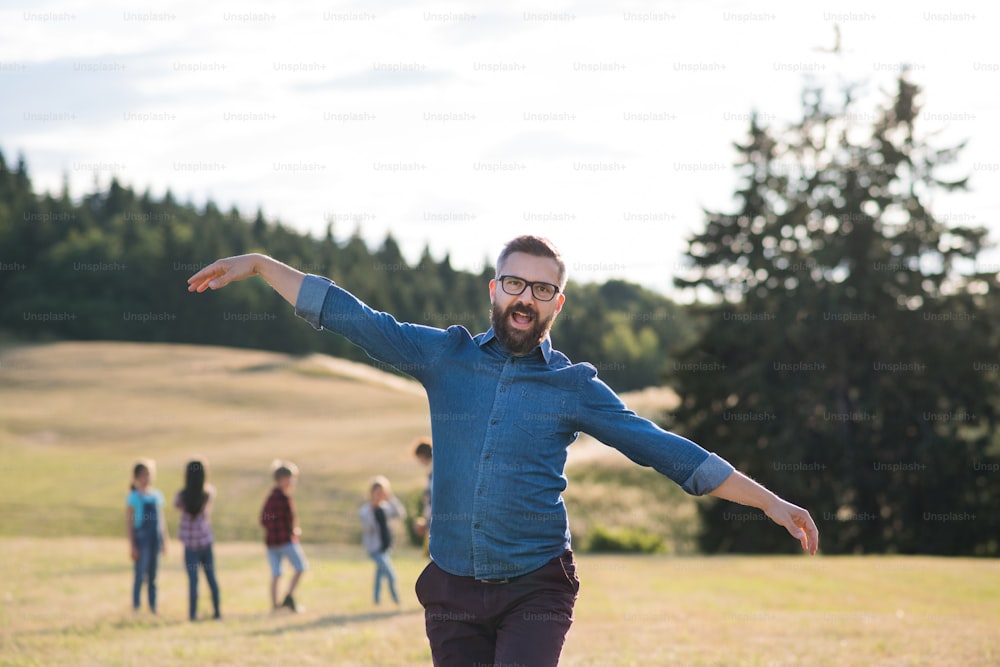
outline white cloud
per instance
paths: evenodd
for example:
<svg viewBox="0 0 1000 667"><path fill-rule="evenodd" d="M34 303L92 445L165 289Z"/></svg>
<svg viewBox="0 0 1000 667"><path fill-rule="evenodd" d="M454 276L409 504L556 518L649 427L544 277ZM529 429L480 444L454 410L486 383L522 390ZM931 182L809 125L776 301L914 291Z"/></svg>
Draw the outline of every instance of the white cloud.
<svg viewBox="0 0 1000 667"><path fill-rule="evenodd" d="M250 215L258 206L287 223L320 234L332 218L341 237L358 225L372 244L391 230L412 261L427 244L439 256L450 251L455 267L476 270L513 234L530 231L553 237L571 263L594 268L580 278L624 277L667 291L687 235L701 224L701 207L728 207L734 186L732 142L742 139L751 108L775 124L797 116L802 82L866 81L869 91L891 90L896 67L912 63L914 80L925 86L929 128L942 130L942 140L970 139L962 162L978 190L974 195L939 197L934 206L950 219L991 223L997 216L994 191L999 138L993 127L999 60L990 48L996 9L937 8L921 3L890 9L859 3L814 5L780 2L750 9L746 3L568 3L550 10L527 4L470 6L454 3L382 2L244 3L166 2L153 7L108 6L95 1L0 10L0 148L9 155L25 151L36 185L58 190L65 172L78 195L115 173L134 186L201 202L210 197L224 210L234 204ZM835 24L840 26L843 54L831 55Z"/></svg>

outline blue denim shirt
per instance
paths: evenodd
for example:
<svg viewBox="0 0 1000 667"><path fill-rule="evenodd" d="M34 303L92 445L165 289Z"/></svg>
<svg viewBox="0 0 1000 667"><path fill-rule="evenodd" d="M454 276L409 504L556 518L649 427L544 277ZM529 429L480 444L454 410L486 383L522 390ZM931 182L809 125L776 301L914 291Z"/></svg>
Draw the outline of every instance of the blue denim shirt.
<svg viewBox="0 0 1000 667"><path fill-rule="evenodd" d="M297 299L296 313L315 327L338 332L365 350L372 357L410 375L423 384L429 401L434 451L430 556L439 567L452 574L483 579L515 577L537 569L570 547L570 531L562 493L566 488L565 466L568 447L582 431L615 448L640 465L652 467L696 496L714 490L734 469L729 463L686 439L666 431L627 409L618 396L598 378L595 367L585 363L573 364L546 339L529 355L515 356L506 351L490 331L474 336L461 325L444 329L398 322L389 314L375 311L324 277L306 276Z"/></svg>

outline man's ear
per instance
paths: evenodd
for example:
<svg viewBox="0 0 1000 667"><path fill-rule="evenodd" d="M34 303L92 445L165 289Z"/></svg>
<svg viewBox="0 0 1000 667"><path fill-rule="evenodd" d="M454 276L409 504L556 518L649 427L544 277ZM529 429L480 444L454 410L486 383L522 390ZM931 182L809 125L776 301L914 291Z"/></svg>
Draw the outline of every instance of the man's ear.
<svg viewBox="0 0 1000 667"><path fill-rule="evenodd" d="M493 301L495 296L495 292L497 283L495 279L491 279L489 283L489 288L490 298L491 304Z"/></svg>
<svg viewBox="0 0 1000 667"><path fill-rule="evenodd" d="M564 293L560 292L557 297L556 301L557 301L556 307L554 312L559 313L563 306L566 298Z"/></svg>

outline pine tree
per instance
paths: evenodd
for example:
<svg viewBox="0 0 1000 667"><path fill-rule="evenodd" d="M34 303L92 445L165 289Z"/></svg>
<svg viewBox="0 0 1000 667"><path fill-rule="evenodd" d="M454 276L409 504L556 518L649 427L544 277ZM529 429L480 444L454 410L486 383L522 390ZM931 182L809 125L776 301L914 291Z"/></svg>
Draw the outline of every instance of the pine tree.
<svg viewBox="0 0 1000 667"><path fill-rule="evenodd" d="M944 225L927 207L929 192L965 188L965 179L949 182L936 177L941 168L957 161L961 146L937 150L918 131L919 89L903 75L897 91L866 132L850 120L855 102L849 89L840 107L829 109L819 88L804 91L802 121L784 130L764 127L753 118L746 143L737 145L741 182L735 213L707 212L705 230L689 240L690 272L676 283L702 295L709 324L699 339L674 364L676 386L683 400L673 427L730 459L735 465L785 497L809 508L820 526L824 551L997 554L996 484L988 485L998 389L994 376L980 370L982 360L997 358L986 297L998 287L995 276L967 272L986 244L985 229ZM706 503L700 507L703 520L702 547L711 551L780 551L795 548L779 530L763 530L753 514L724 503Z"/></svg>

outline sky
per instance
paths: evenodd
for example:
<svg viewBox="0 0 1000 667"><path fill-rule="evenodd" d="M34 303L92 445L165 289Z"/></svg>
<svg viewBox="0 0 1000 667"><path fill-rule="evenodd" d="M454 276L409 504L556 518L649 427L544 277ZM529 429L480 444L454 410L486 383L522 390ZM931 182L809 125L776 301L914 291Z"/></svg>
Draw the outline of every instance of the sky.
<svg viewBox="0 0 1000 667"><path fill-rule="evenodd" d="M37 189L82 196L116 177L133 188L202 205L208 200L251 216L257 211L297 229L321 236L331 222L338 240L358 231L373 248L390 232L412 263L427 246L436 260L448 254L455 268L479 272L509 239L524 232L550 237L562 251L572 279L588 282L622 278L673 295L672 280L682 266L686 239L702 227L705 209L733 208L735 142L743 140L752 110L776 127L798 118L803 85L857 83L864 94L855 119L863 124L891 90L902 65L924 90L923 127L942 146L968 140L960 165L974 192L933 197L931 208L943 220L986 226L1000 239L996 187L1000 178L1000 134L997 129L1000 59L993 33L1000 10L985 3L883 3L567 2L539 9L537 3L368 1L364 2L81 2L0 3L0 148L9 161L23 153ZM840 51L832 54L836 26L841 35Z"/></svg>

